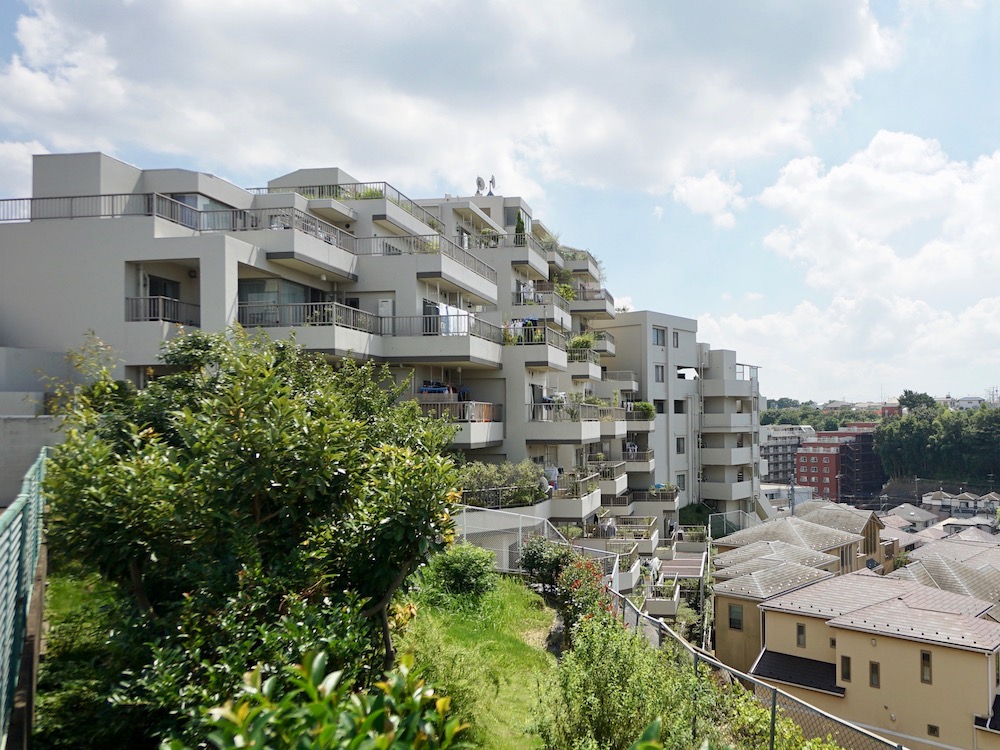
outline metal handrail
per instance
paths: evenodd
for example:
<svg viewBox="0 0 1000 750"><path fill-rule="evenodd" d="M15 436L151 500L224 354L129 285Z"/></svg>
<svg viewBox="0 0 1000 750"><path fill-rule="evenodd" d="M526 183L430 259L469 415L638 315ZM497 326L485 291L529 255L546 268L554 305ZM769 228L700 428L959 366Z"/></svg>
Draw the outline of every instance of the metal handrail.
<svg viewBox="0 0 1000 750"><path fill-rule="evenodd" d="M517 327L510 323L503 325L503 344L508 345L527 345L546 344L566 351L567 338L565 334L545 326L531 326L525 325Z"/></svg>
<svg viewBox="0 0 1000 750"><path fill-rule="evenodd" d="M238 304L237 319L241 325L248 327L319 326L333 325L374 334L381 333L380 316L333 302L280 304L243 302Z"/></svg>
<svg viewBox="0 0 1000 750"><path fill-rule="evenodd" d="M559 489L554 490L553 497L560 498L580 498L599 490L598 474L583 475L566 473L559 477L558 481L560 485Z"/></svg>
<svg viewBox="0 0 1000 750"><path fill-rule="evenodd" d="M638 381L638 375L633 371L623 371L607 371L602 374L602 381L609 381L618 380L625 381Z"/></svg>
<svg viewBox="0 0 1000 750"><path fill-rule="evenodd" d="M613 480L625 475L626 471L625 461L587 461L587 470L598 473L603 480Z"/></svg>
<svg viewBox="0 0 1000 750"><path fill-rule="evenodd" d="M333 225L293 207L277 207L279 208L210 210L201 212L201 230L208 232L216 231L231 232L248 231L264 229L270 230L295 229L354 254L356 237Z"/></svg>
<svg viewBox="0 0 1000 750"><path fill-rule="evenodd" d="M420 402L420 408L423 414L445 419L454 422L471 423L502 422L502 404L483 402L469 401L465 402Z"/></svg>
<svg viewBox="0 0 1000 750"><path fill-rule="evenodd" d="M438 221L435 216L385 181L325 185L282 187L248 188L247 191L253 194L288 193L296 193L308 199L330 199L341 201L387 199L429 226Z"/></svg>
<svg viewBox="0 0 1000 750"><path fill-rule="evenodd" d="M125 298L126 308L125 318L127 322L163 321L193 326L200 326L200 306L164 296Z"/></svg>
<svg viewBox="0 0 1000 750"><path fill-rule="evenodd" d="M626 461L638 461L647 462L653 460L654 456L654 450L638 450L636 451L626 451L624 455Z"/></svg>
<svg viewBox="0 0 1000 750"><path fill-rule="evenodd" d="M607 406L599 406L599 412L601 421L625 421L626 417L626 411L623 407Z"/></svg>
<svg viewBox="0 0 1000 750"><path fill-rule="evenodd" d="M599 421L598 407L590 404L564 403L546 403L527 403L529 421L538 422L570 422Z"/></svg>
<svg viewBox="0 0 1000 750"><path fill-rule="evenodd" d="M568 301L556 292L548 291L522 291L522 292L512 292L512 304L520 306L529 305L527 306L536 305L542 306L550 304L565 312L569 312L569 305Z"/></svg>
<svg viewBox="0 0 1000 750"><path fill-rule="evenodd" d="M567 362L588 363L599 365L601 360L600 354L595 351L587 349L567 349Z"/></svg>
<svg viewBox="0 0 1000 750"><path fill-rule="evenodd" d="M393 336L471 336L495 343L502 343L502 332L500 327L469 314L457 314L455 315L423 315L382 317L380 333Z"/></svg>
<svg viewBox="0 0 1000 750"><path fill-rule="evenodd" d="M387 256L409 254L440 254L453 259L478 275L495 284L497 280L497 271L471 253L439 234L431 235L405 235L382 237L365 237L356 239L356 251L358 255Z"/></svg>

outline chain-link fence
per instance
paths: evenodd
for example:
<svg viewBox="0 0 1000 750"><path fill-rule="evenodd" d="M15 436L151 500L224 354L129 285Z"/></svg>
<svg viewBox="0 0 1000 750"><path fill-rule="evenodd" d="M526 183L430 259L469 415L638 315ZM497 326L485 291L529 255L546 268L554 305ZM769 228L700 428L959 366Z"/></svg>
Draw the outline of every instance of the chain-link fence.
<svg viewBox="0 0 1000 750"><path fill-rule="evenodd" d="M703 666L724 682L732 684L736 690L740 684L771 712L767 749L773 750L782 722L790 721L799 726L806 738L829 738L842 747L851 750L903 750L903 746L829 714L770 685L720 662L706 652L691 645L662 621L642 613L636 605L619 592L611 590L612 612L626 627L641 633L653 647L659 648L668 643L673 643L699 676L708 673L699 667Z"/></svg>
<svg viewBox="0 0 1000 750"><path fill-rule="evenodd" d="M735 532L762 523L755 515L742 511L732 511L724 513L714 513L709 516L709 531L711 539L719 539Z"/></svg>

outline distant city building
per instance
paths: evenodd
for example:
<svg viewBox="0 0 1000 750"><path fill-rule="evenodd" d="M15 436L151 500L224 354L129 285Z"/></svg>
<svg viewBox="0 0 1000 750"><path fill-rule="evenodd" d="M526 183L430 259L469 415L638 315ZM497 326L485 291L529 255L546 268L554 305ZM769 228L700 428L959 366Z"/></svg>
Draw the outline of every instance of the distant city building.
<svg viewBox="0 0 1000 750"><path fill-rule="evenodd" d="M819 497L840 502L855 502L872 498L879 493L886 478L881 462L874 450L875 423L850 423L837 430L818 432L814 437L804 440L796 455L796 484L812 486Z"/></svg>
<svg viewBox="0 0 1000 750"><path fill-rule="evenodd" d="M794 474L796 463L796 454L804 438L815 438L816 432L811 425L796 425L776 424L766 426L766 436L761 445L761 458L767 461L767 473L766 478L769 483L788 483Z"/></svg>

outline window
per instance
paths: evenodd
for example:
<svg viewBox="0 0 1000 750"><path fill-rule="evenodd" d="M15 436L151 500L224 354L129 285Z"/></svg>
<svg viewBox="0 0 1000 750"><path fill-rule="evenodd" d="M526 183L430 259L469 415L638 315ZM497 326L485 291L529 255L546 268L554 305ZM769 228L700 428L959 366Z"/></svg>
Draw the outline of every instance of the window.
<svg viewBox="0 0 1000 750"><path fill-rule="evenodd" d="M920 659L921 669L921 682L927 684L932 684L931 652L927 651L921 651Z"/></svg>
<svg viewBox="0 0 1000 750"><path fill-rule="evenodd" d="M934 725L928 724L927 729L928 735L934 737L940 737L939 725Z"/></svg>
<svg viewBox="0 0 1000 750"><path fill-rule="evenodd" d="M654 365L654 381L660 383L665 382L665 369L664 365Z"/></svg>
<svg viewBox="0 0 1000 750"><path fill-rule="evenodd" d="M511 207L504 207L504 225L508 227L516 226L518 216L520 212L520 208L515 206Z"/></svg>
<svg viewBox="0 0 1000 750"><path fill-rule="evenodd" d="M673 348L679 348L679 333L676 331L672 331L672 344Z"/></svg>
<svg viewBox="0 0 1000 750"><path fill-rule="evenodd" d="M796 645L801 648L805 648L806 644L806 634L805 625L802 623L796 623Z"/></svg>
<svg viewBox="0 0 1000 750"><path fill-rule="evenodd" d="M652 329L652 344L655 346L666 346L666 329L654 327Z"/></svg>
<svg viewBox="0 0 1000 750"><path fill-rule="evenodd" d="M685 454L685 437L676 437L676 454Z"/></svg>
<svg viewBox="0 0 1000 750"><path fill-rule="evenodd" d="M736 604L728 604L729 628L732 630L743 631L743 606Z"/></svg>
<svg viewBox="0 0 1000 750"><path fill-rule="evenodd" d="M674 414L685 414L685 401L680 399L677 400L674 400L674 406L673 408Z"/></svg>
<svg viewBox="0 0 1000 750"><path fill-rule="evenodd" d="M654 400L655 413L660 414L665 414L665 400Z"/></svg>
<svg viewBox="0 0 1000 750"><path fill-rule="evenodd" d="M836 648L836 638L830 638L829 641L830 648Z"/></svg>
<svg viewBox="0 0 1000 750"><path fill-rule="evenodd" d="M828 477L823 477L823 482L827 484L831 483L830 482L830 478Z"/></svg>
<svg viewBox="0 0 1000 750"><path fill-rule="evenodd" d="M823 459L823 463L829 463L830 460L829 457L824 457Z"/></svg>
<svg viewBox="0 0 1000 750"><path fill-rule="evenodd" d="M816 456L812 456L810 459L810 462L813 463L817 463L818 460Z"/></svg>
<svg viewBox="0 0 1000 750"><path fill-rule="evenodd" d="M675 484L680 491L685 490L686 486L686 474L677 474L675 478L676 480Z"/></svg>
<svg viewBox="0 0 1000 750"><path fill-rule="evenodd" d="M180 283L176 281L150 275L148 277L148 297L164 297L169 299L176 300L180 298Z"/></svg>
<svg viewBox="0 0 1000 750"><path fill-rule="evenodd" d="M840 660L841 676L841 681L846 682L851 682L851 658L848 656L841 656Z"/></svg>
<svg viewBox="0 0 1000 750"><path fill-rule="evenodd" d="M869 662L869 683L872 688L880 688L880 666L878 662Z"/></svg>

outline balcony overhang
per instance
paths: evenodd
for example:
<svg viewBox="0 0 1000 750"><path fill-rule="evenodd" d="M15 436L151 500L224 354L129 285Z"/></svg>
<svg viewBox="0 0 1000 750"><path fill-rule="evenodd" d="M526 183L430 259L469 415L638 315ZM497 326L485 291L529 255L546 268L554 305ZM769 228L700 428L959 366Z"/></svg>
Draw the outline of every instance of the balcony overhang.
<svg viewBox="0 0 1000 750"><path fill-rule="evenodd" d="M297 251L273 251L265 253L267 260L314 276L318 272L322 274L335 277L333 281L358 282L358 274L341 269Z"/></svg>
<svg viewBox="0 0 1000 750"><path fill-rule="evenodd" d="M328 220L336 222L351 222L357 220L358 215L356 210L334 199L310 199L308 202L308 207L310 211Z"/></svg>

